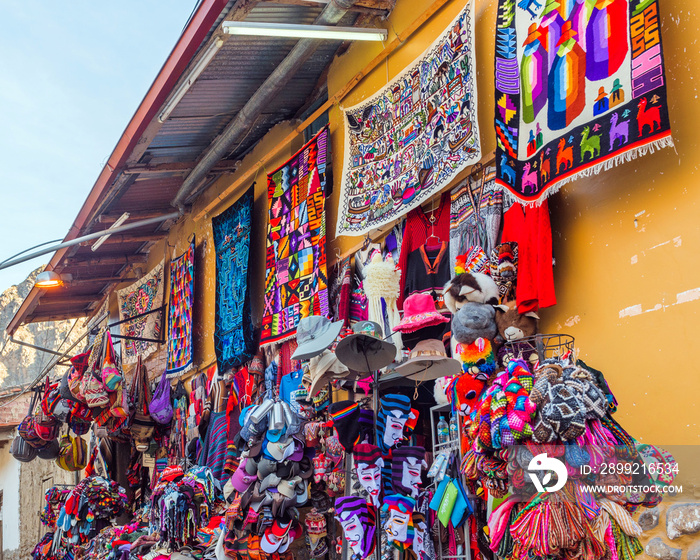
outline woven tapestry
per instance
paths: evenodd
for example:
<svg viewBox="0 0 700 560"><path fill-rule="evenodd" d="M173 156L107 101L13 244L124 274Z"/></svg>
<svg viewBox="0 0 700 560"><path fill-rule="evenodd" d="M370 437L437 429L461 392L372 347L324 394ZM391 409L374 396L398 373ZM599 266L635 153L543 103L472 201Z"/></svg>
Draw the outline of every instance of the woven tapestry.
<svg viewBox="0 0 700 560"><path fill-rule="evenodd" d="M537 203L569 181L598 172L663 147L672 147L657 0L499 0L496 35L495 72L495 110L497 182L522 202Z"/></svg>
<svg viewBox="0 0 700 560"><path fill-rule="evenodd" d="M147 275L125 288L118 291L118 299L120 320L131 318L159 308L163 305L163 262L161 262ZM126 365L137 363L139 355L144 359L157 350L158 343L152 340L160 340L162 336L162 330L163 312L159 311L120 324L120 333L122 337L133 337L149 339L152 341L121 339L122 355L122 363Z"/></svg>
<svg viewBox="0 0 700 560"><path fill-rule="evenodd" d="M359 235L386 224L405 214L442 190L462 169L477 162L481 156L476 114L477 108L474 55L474 2L470 1L465 9L425 52L396 78L371 98L345 111L345 151L336 235Z"/></svg>
<svg viewBox="0 0 700 560"><path fill-rule="evenodd" d="M299 319L312 315L329 316L326 263L324 201L329 132L327 127L322 130L286 163L268 176L269 221L267 234L266 273L261 345L283 341L294 336Z"/></svg>
<svg viewBox="0 0 700 560"><path fill-rule="evenodd" d="M167 350L168 348L166 372L169 376L182 373L191 368L193 360L192 345L192 315L194 280L194 256L195 246L193 237L187 251L170 263L170 293L168 317L168 333Z"/></svg>
<svg viewBox="0 0 700 560"><path fill-rule="evenodd" d="M214 342L219 371L223 373L248 361L255 355L256 349L255 333L251 319L251 311L249 285L249 262L253 201L253 186L235 203L212 221L216 260L216 292Z"/></svg>

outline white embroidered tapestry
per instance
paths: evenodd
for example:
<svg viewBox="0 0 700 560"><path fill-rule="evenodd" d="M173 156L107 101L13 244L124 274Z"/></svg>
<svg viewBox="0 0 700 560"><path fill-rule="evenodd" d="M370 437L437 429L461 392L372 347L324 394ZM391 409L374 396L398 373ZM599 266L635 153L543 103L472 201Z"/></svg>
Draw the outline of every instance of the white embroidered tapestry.
<svg viewBox="0 0 700 560"><path fill-rule="evenodd" d="M481 154L476 114L477 104L474 58L474 1L470 2L439 38L411 65L373 97L345 111L345 148L339 210L336 234L353 236L363 234L395 220L439 192L462 170L478 161Z"/></svg>

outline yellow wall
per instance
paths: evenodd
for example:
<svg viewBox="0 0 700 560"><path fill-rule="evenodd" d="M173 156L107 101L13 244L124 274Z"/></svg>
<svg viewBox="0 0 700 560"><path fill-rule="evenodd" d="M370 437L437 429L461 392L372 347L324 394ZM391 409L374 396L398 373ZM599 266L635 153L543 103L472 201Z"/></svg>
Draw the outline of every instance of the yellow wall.
<svg viewBox="0 0 700 560"><path fill-rule="evenodd" d="M699 368L693 352L695 346L694 321L700 307L700 268L693 257L700 251L700 228L697 213L700 191L697 187L695 153L700 120L696 83L699 79L700 57L697 46L698 16L680 0L664 0L661 6L671 122L676 149L666 149L591 178L585 178L568 185L551 200L558 306L541 312L543 332L566 332L574 335L582 358L605 374L621 405L616 417L629 432L640 440L660 445L695 444L700 438L698 423ZM171 231L168 242L176 247L171 254L181 254L192 231L197 237L195 360L200 367L213 361L214 265L210 216L195 223L187 216ZM443 31L464 5L464 0L451 0L341 102L342 106L354 105L377 91L409 64ZM476 47L479 117L483 153L488 155L496 148L493 130L493 61L496 0L476 0ZM257 175L255 211L256 227L251 254L254 273L252 289L254 316L259 324L264 270L264 239L266 215L265 169ZM333 239L343 152L343 134L340 109L337 105L330 110L335 186L327 208L330 258L336 246L345 251L357 244L357 238ZM356 43L332 63L328 77L329 96L339 89L383 49L381 45ZM430 5L432 0L400 0L387 23L390 41ZM287 124L272 130L244 161L239 173L245 171L292 130ZM194 215L236 178L235 174L223 177L196 202ZM303 144L301 136L296 144L281 151L267 171L279 165ZM151 266L163 256L162 244L153 250ZM239 193L215 211L220 212L243 193Z"/></svg>
<svg viewBox="0 0 700 560"><path fill-rule="evenodd" d="M582 358L605 373L621 405L616 416L629 431L641 440L665 445L697 442L700 438L698 426L698 367L693 359L694 337L693 321L700 307L700 279L694 257L700 248L700 228L696 213L700 195L696 180L697 166L693 159L700 119L695 82L699 78L700 56L691 39L698 30L698 16L688 10L680 0L665 0L661 6L671 119L676 149L667 149L567 186L551 200L558 306L541 312L543 332L566 332L575 336ZM197 241L195 356L199 366L213 361L214 263L209 216L195 223L187 216L169 233L170 255L182 253L188 237L194 231ZM464 0L451 0L340 102L342 106L351 106L370 96L407 66L441 33L464 6ZM476 0L476 46L479 118L483 154L489 155L495 147L493 128L493 61L496 0ZM266 204L265 172L284 162L304 142L301 136L296 144L281 151L267 169L259 169L255 191L256 230L252 250L254 317L259 320L262 298ZM333 239L342 166L343 134L340 108L336 105L330 110L335 188L327 206L329 257L336 246L345 251L357 244L357 238ZM332 63L328 77L329 96L338 90L384 48L380 44L356 43ZM400 0L387 23L390 41L430 5L433 0ZM292 126L284 124L273 129L244 160L238 173L245 171L290 132ZM224 176L195 203L194 215L234 180L236 174ZM153 249L149 267L162 258L163 248L161 243ZM221 212L242 193L238 193L214 212Z"/></svg>
<svg viewBox="0 0 700 560"><path fill-rule="evenodd" d="M700 17L681 0L665 0L660 4L671 121L676 149L666 149L595 176L568 184L551 201L558 306L541 312L543 332L565 332L574 335L582 358L604 372L621 405L616 417L629 432L642 441L663 445L694 444L700 440L699 421L700 367L691 354L696 344L693 324L700 307L700 269L693 256L700 254L700 220L697 213L700 200L695 157L700 116L696 82L700 79L700 56L696 41ZM497 0L475 0L479 121L483 154L489 154L496 148L493 127L494 40ZM447 1L446 5L384 63L362 82L340 104L351 106L370 96L407 66L441 33L464 6L464 0ZM333 63L328 78L329 95L338 90L382 49L378 45L357 43ZM333 199L326 210L330 233L334 232L343 148L343 134L340 108L336 106L330 111L336 183ZM390 41L433 2L429 0L399 0L388 24ZM353 246L357 239L343 238L333 241L344 250ZM625 309L640 305L643 313L621 317Z"/></svg>

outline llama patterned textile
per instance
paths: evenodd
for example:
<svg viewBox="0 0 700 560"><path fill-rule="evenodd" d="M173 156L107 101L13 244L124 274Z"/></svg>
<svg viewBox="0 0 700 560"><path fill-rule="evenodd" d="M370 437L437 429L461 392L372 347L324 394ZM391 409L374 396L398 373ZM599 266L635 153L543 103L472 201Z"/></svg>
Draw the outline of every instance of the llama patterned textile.
<svg viewBox="0 0 700 560"><path fill-rule="evenodd" d="M672 146L657 0L499 0L495 60L496 107L495 111L497 182L523 203L538 203L567 182L614 166L660 148Z"/></svg>

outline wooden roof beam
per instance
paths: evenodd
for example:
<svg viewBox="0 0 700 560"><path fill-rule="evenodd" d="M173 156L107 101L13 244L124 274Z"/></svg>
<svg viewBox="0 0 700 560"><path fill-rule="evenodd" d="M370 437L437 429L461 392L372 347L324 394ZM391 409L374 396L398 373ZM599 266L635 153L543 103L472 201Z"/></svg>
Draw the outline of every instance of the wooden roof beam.
<svg viewBox="0 0 700 560"><path fill-rule="evenodd" d="M129 219L133 221L155 218L165 215L173 211L171 206L166 209L156 209L137 211L128 211L130 215ZM98 219L99 223L114 223L125 211L120 212L113 212L101 214Z"/></svg>
<svg viewBox="0 0 700 560"><path fill-rule="evenodd" d="M103 241L103 245L130 243L144 243L154 241L163 238L166 233L165 231L151 234L139 234L141 235L133 234L132 235L126 234L117 234L111 235ZM94 244L95 240L87 241L80 244L82 246L89 246Z"/></svg>
<svg viewBox="0 0 700 560"><path fill-rule="evenodd" d="M144 263L148 260L148 255L142 254L137 254L135 255L112 255L100 257L94 257L91 255L87 255L68 258L63 261L67 266L100 266L121 265L125 265L137 263Z"/></svg>
<svg viewBox="0 0 700 560"><path fill-rule="evenodd" d="M356 4L349 9L350 12L363 13L376 16L384 17L394 8L395 0L357 0ZM292 5L312 7L328 4L329 0L265 0L266 3L270 3L286 5Z"/></svg>
<svg viewBox="0 0 700 560"><path fill-rule="evenodd" d="M70 286L78 285L95 284L106 284L115 282L118 283L131 282L136 281L136 277L105 276L104 276L96 277L74 278L67 284Z"/></svg>
<svg viewBox="0 0 700 560"><path fill-rule="evenodd" d="M93 295L79 295L62 297L58 296L48 297L45 294L40 300L40 306L53 305L61 305L65 306L85 304L86 305L95 303L101 299L101 294L97 294Z"/></svg>
<svg viewBox="0 0 700 560"><path fill-rule="evenodd" d="M182 162L178 163L146 164L135 165L125 168L123 172L128 175L132 175L136 174L140 175L145 174L168 173L187 173L194 168L196 162ZM213 174L217 172L222 173L233 172L240 166L235 162L225 160L218 163L212 170Z"/></svg>

